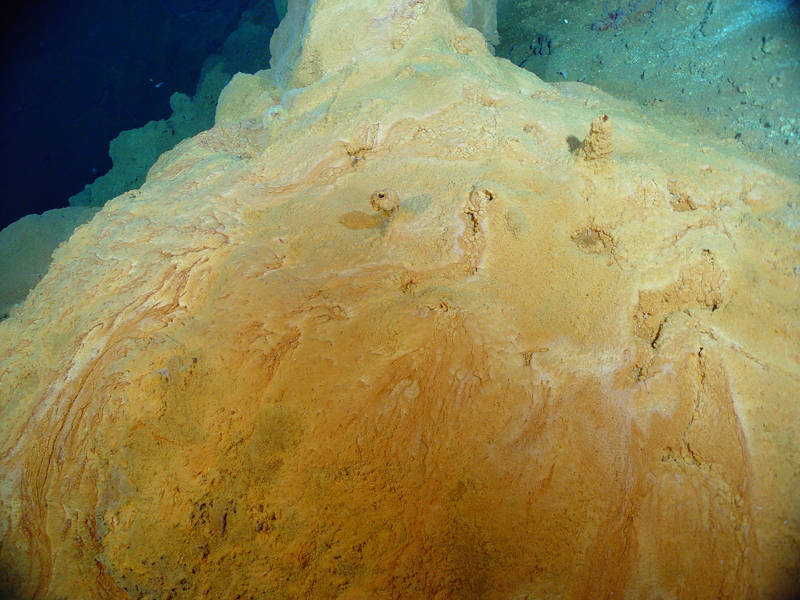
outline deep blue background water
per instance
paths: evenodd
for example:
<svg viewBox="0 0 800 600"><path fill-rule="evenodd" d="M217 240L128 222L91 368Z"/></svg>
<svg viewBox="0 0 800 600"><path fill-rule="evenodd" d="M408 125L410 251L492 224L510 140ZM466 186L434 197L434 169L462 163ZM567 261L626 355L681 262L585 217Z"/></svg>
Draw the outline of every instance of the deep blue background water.
<svg viewBox="0 0 800 600"><path fill-rule="evenodd" d="M256 3L252 0L36 0L8 9L0 44L0 60L2 167L0 178L0 229L27 214L67 205L68 198L111 167L108 143L122 130L140 127L149 121L170 116L169 96L176 91L194 95L202 63L236 27L243 11Z"/></svg>

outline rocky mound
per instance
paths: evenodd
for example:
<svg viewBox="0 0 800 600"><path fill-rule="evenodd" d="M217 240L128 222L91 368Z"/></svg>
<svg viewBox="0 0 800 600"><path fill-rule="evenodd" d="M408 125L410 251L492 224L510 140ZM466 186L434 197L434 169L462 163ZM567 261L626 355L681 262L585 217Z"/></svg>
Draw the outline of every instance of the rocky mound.
<svg viewBox="0 0 800 600"><path fill-rule="evenodd" d="M273 43L271 70L235 77L222 93L214 126L160 157L142 188L114 199L57 250L49 273L0 326L0 559L5 587L22 598L592 598L779 598L795 585L800 527L800 348L799 185L691 139L675 139L642 123L632 109L583 84L552 86L489 52L472 7L454 0L341 0L292 3Z"/></svg>

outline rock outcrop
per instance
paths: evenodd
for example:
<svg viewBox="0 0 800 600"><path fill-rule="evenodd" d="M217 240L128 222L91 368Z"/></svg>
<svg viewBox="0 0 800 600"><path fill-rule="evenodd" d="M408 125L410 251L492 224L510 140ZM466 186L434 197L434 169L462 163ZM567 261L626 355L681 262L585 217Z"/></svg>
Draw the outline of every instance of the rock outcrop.
<svg viewBox="0 0 800 600"><path fill-rule="evenodd" d="M234 78L221 95L214 126L161 156L142 187L115 198L58 249L48 274L0 326L0 569L5 587L22 598L779 598L795 585L800 527L800 275L798 183L716 151L701 140L675 139L640 122L632 109L585 85L552 86L492 55L483 36L446 0L297 0L273 40L272 70ZM588 169L569 146L600 113L613 121L613 169Z"/></svg>

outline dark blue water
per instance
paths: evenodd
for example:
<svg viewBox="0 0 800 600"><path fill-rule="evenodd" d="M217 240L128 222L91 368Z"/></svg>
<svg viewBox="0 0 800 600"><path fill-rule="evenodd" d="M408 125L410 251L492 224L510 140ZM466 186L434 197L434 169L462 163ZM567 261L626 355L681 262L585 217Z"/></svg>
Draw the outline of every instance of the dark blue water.
<svg viewBox="0 0 800 600"><path fill-rule="evenodd" d="M149 121L170 116L169 96L176 91L194 95L202 63L237 26L244 10L266 4L274 14L271 0L52 0L21 3L6 16L0 49L3 58L0 62L2 166L0 177L0 229L27 214L67 205L68 198L111 167L108 144L122 130L140 127Z"/></svg>

